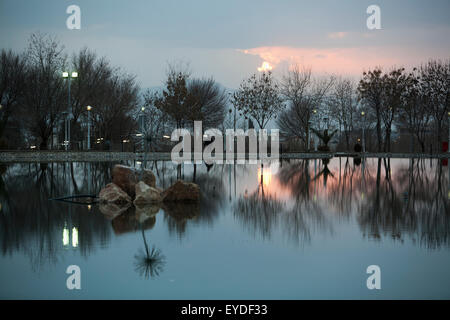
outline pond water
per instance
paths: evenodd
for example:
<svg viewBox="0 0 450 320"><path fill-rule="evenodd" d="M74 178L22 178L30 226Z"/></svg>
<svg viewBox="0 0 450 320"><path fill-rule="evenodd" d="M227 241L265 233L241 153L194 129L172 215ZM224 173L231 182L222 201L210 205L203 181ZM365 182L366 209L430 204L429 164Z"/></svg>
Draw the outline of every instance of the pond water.
<svg viewBox="0 0 450 320"><path fill-rule="evenodd" d="M115 163L35 163L2 165L1 169L0 192L0 298L63 299L369 299L450 299L450 196L449 169L441 160L375 159L334 158L329 161L300 159L266 164L263 169L258 165L231 165L197 166L194 177L193 165L184 165L180 172L172 162L150 162L145 165L157 175L157 185L166 189L179 178L199 184L203 196L198 204L183 204L134 208L115 208L83 203L68 203L48 199L69 195L97 194L103 186L110 182L110 171ZM66 285L68 265L79 265L81 272L81 290L68 290ZM381 290L368 290L366 283L368 276L366 270L369 265L378 265L381 270ZM135 162L122 163L139 167Z"/></svg>

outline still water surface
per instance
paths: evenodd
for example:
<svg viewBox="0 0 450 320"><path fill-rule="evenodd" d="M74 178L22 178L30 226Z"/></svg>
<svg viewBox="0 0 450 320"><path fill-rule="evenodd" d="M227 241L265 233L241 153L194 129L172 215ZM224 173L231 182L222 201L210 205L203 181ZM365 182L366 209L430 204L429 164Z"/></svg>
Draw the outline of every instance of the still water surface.
<svg viewBox="0 0 450 320"><path fill-rule="evenodd" d="M450 197L449 168L442 165L441 160L369 159L362 163L351 158L334 158L328 163L318 160L294 160L271 163L262 169L256 165L232 165L198 166L194 175L193 165L185 165L181 173L185 180L199 183L203 199L197 204L121 209L82 203L67 203L48 199L68 195L97 194L103 186L110 182L110 171L114 163L84 163L14 164L2 167L0 185L0 298L66 299L361 299L450 298ZM165 189L177 180L177 170L171 162L152 162L145 165L157 175L157 185ZM65 269L70 265L78 265L81 269L81 290L67 290ZM381 267L381 290L368 290L366 269L370 264Z"/></svg>

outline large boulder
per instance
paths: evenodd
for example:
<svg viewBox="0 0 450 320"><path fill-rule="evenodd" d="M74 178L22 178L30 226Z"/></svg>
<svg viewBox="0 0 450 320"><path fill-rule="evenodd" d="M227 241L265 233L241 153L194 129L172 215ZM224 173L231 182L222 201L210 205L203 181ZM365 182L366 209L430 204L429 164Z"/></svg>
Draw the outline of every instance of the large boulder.
<svg viewBox="0 0 450 320"><path fill-rule="evenodd" d="M145 205L137 205L135 214L136 214L136 219L140 224L144 224L148 226L151 224L154 225L156 221L156 216L160 210L161 208L159 204L147 204Z"/></svg>
<svg viewBox="0 0 450 320"><path fill-rule="evenodd" d="M123 191L120 187L113 183L109 183L106 187L101 190L99 194L99 199L101 203L113 203L119 205L123 205L131 202L131 199L129 195Z"/></svg>
<svg viewBox="0 0 450 320"><path fill-rule="evenodd" d="M153 187L149 186L142 181L141 181L136 184L135 185L135 198L134 203L136 206L139 205L143 205L147 204L158 203L162 201L162 199L161 194L159 190Z"/></svg>
<svg viewBox="0 0 450 320"><path fill-rule="evenodd" d="M162 193L162 197L164 202L171 201L195 201L199 200L200 194L200 189L198 185L193 183L185 182L179 179L176 183L167 189Z"/></svg>
<svg viewBox="0 0 450 320"><path fill-rule="evenodd" d="M151 187L156 187L156 179L152 171L148 170L139 171L133 168L127 166L121 165L115 165L112 171L112 181L123 190L131 197L134 198L135 196L135 186L140 179L146 184Z"/></svg>
<svg viewBox="0 0 450 320"><path fill-rule="evenodd" d="M99 204L99 208L103 215L107 218L111 220L112 220L123 213L128 210L128 209L131 205L131 203L121 204L120 205L113 203L109 203L105 202L107 203L101 203Z"/></svg>

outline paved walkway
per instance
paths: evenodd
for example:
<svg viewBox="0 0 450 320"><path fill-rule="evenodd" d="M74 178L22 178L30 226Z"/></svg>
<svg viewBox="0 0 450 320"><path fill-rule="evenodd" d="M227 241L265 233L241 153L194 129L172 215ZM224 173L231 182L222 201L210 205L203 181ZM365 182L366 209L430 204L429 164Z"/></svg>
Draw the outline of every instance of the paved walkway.
<svg viewBox="0 0 450 320"><path fill-rule="evenodd" d="M144 153L120 152L100 152L96 151L86 152L56 151L0 151L0 162L6 163L17 162L56 162L63 161L86 162L107 162L114 161L137 160L142 161L144 158ZM310 152L312 153L282 153L279 158L288 159L308 159L321 158L344 157L362 157L364 154L358 153L337 152L323 153ZM367 153L363 156L370 158L450 158L450 153L434 154L433 155L416 153L412 154L408 153ZM149 161L160 160L171 160L171 153L166 153L146 153L145 159ZM234 155L240 159L244 158L244 154Z"/></svg>

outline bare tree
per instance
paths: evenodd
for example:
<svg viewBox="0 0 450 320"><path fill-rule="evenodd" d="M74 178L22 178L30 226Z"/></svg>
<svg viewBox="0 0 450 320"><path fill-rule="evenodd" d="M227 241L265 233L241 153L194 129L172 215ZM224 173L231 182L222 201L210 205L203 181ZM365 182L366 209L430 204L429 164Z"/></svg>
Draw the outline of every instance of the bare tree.
<svg viewBox="0 0 450 320"><path fill-rule="evenodd" d="M424 97L420 87L420 76L415 67L412 72L408 75L404 93L402 96L402 108L400 111L400 115L399 120L400 124L406 126L409 130L411 137L415 136L419 142L422 152L425 152L425 141L431 119L431 112L429 112L427 101ZM413 151L413 141L411 144L411 151Z"/></svg>
<svg viewBox="0 0 450 320"><path fill-rule="evenodd" d="M406 91L408 75L405 72L404 68L392 69L389 73L384 74L382 79L383 91L383 102L381 106L381 116L384 127L384 151L389 152L391 151L391 142L392 126L402 105L402 98Z"/></svg>
<svg viewBox="0 0 450 320"><path fill-rule="evenodd" d="M39 140L41 149L47 149L49 139L57 122L62 115L62 111L66 110L67 102L67 97L65 88L61 74L67 58L63 52L63 47L55 38L45 34L36 33L31 35L27 52L28 66L28 70L26 74L26 85L23 96L22 105L25 125L31 135Z"/></svg>
<svg viewBox="0 0 450 320"><path fill-rule="evenodd" d="M249 116L255 120L261 129L264 129L268 123L272 118L276 119L279 113L283 108L283 102L279 93L279 89L272 76L272 72L262 72L260 76L254 74L248 79L243 81L238 89L234 94L231 101L233 105L246 116Z"/></svg>
<svg viewBox="0 0 450 320"><path fill-rule="evenodd" d="M24 55L17 54L10 50L6 50L2 49L0 56L0 134L0 138L2 137L9 120L16 110L17 110L19 102L24 90L26 70L26 60Z"/></svg>
<svg viewBox="0 0 450 320"><path fill-rule="evenodd" d="M165 87L161 94L155 97L155 106L164 113L168 115L175 124L176 128L183 128L188 117L188 90L187 83L190 76L190 72L187 67L172 64L168 66L167 77L165 83Z"/></svg>
<svg viewBox="0 0 450 320"><path fill-rule="evenodd" d="M190 106L187 115L190 121L201 120L203 124L203 128L217 128L223 123L225 115L225 110L228 100L225 90L218 85L212 78L207 79L192 79L188 84L188 99Z"/></svg>
<svg viewBox="0 0 450 320"><path fill-rule="evenodd" d="M306 68L302 68L296 65L283 77L281 84L281 94L288 107L280 116L277 122L282 134L290 138L294 137L298 138L307 144L307 140L310 136L311 124L311 120L315 110L319 109L324 102L326 94L331 88L335 80L333 76L326 78L315 78L312 76L311 69Z"/></svg>
<svg viewBox="0 0 450 320"><path fill-rule="evenodd" d="M101 103L92 109L94 126L99 136L110 143L121 143L124 137L128 137L136 128L136 123L133 116L139 99L139 88L136 83L135 76L124 73L117 72L106 81L105 89L108 96Z"/></svg>
<svg viewBox="0 0 450 320"><path fill-rule="evenodd" d="M354 120L357 116L357 103L355 93L355 85L351 79L341 78L340 76L337 80L328 99L330 106L331 115L335 118L338 123L340 130L343 129L347 151L350 151L350 135L354 128Z"/></svg>
<svg viewBox="0 0 450 320"><path fill-rule="evenodd" d="M89 105L94 107L94 112L97 107L101 107L109 97L110 93L108 86L112 82L108 81L113 74L120 73L119 68L113 68L105 57L99 58L95 52L91 51L83 47L80 51L73 55L71 63L71 70L78 71L78 79L72 84L71 91L71 110L73 117L71 121L72 135L74 139L83 140L85 133L82 129L82 122L86 120L86 107Z"/></svg>
<svg viewBox="0 0 450 320"><path fill-rule="evenodd" d="M373 111L375 115L376 119L376 129L378 145L378 151L381 152L383 142L381 124L382 126L382 117L381 117L383 98L383 85L382 72L381 68L375 68L373 71L363 72L363 76L358 85L359 100L362 104Z"/></svg>
<svg viewBox="0 0 450 320"><path fill-rule="evenodd" d="M432 116L436 130L436 138L440 146L445 139L443 136L443 131L446 119L450 110L450 60L442 61L432 60L420 67L420 88L425 102Z"/></svg>
<svg viewBox="0 0 450 320"><path fill-rule="evenodd" d="M159 97L157 92L152 92L151 90L147 90L143 96L145 110L144 111L146 121L144 129L145 140L149 143L150 150L157 151L154 149L161 147L163 139L164 134L170 133L169 128L169 116L156 107L155 104ZM138 118L139 114L136 114L135 117Z"/></svg>

